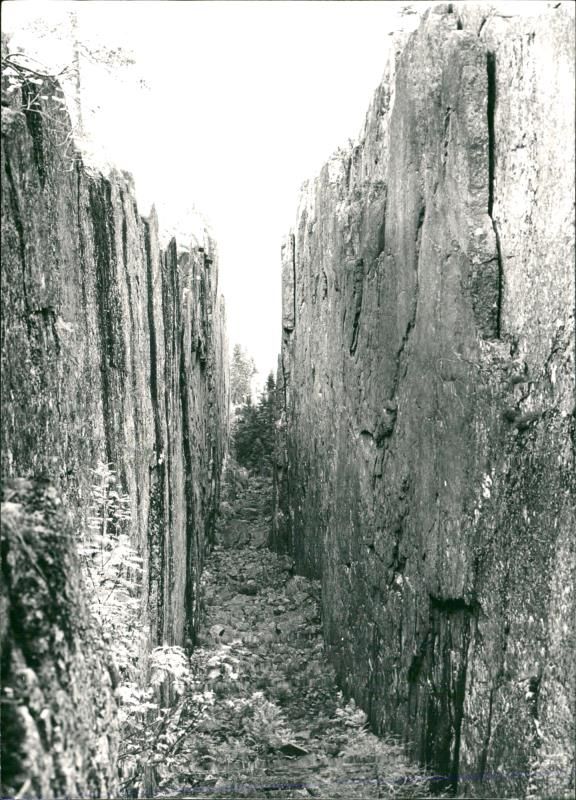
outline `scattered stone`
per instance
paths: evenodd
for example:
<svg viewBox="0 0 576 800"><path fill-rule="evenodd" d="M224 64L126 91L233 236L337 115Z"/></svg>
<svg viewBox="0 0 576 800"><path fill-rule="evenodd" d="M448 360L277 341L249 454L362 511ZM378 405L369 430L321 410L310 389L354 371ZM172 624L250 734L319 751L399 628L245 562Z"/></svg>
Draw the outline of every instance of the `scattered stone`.
<svg viewBox="0 0 576 800"><path fill-rule="evenodd" d="M205 575L206 609L199 636L207 666L202 674L195 668L194 696L206 698L207 709L198 726L191 725L181 744L182 771L189 774L194 797L204 792L221 799L234 797L275 798L320 797L324 800L367 800L378 797L373 764L344 763L330 755L358 751L358 729L354 728L354 711L347 714L345 702L337 690L334 671L325 658L319 626L311 623L319 614L319 605L312 595L318 588L317 583L291 574L292 560L246 543L212 552ZM175 767L170 767L174 775L163 780L162 797L172 796L184 786ZM372 752L379 740L364 732L359 750ZM371 783L358 784L358 769L363 769ZM402 755L402 775L408 774L408 764ZM181 726L192 724L183 714ZM191 660L203 657L196 651ZM230 756L241 752L241 759Z"/></svg>
<svg viewBox="0 0 576 800"><path fill-rule="evenodd" d="M258 587L255 581L251 580L243 584L238 587L238 591L243 595L254 596L258 594Z"/></svg>
<svg viewBox="0 0 576 800"><path fill-rule="evenodd" d="M282 745L278 750L286 755L296 757L309 755L309 751L293 742L287 742Z"/></svg>
<svg viewBox="0 0 576 800"><path fill-rule="evenodd" d="M210 634L215 641L219 641L225 632L225 628L222 626L217 624L210 627Z"/></svg>
<svg viewBox="0 0 576 800"><path fill-rule="evenodd" d="M289 555L284 555L279 558L279 566L281 571L292 574L294 570L294 561Z"/></svg>
<svg viewBox="0 0 576 800"><path fill-rule="evenodd" d="M269 533L269 529L268 526L254 527L251 539L251 543L255 548L259 549L263 548L267 545Z"/></svg>

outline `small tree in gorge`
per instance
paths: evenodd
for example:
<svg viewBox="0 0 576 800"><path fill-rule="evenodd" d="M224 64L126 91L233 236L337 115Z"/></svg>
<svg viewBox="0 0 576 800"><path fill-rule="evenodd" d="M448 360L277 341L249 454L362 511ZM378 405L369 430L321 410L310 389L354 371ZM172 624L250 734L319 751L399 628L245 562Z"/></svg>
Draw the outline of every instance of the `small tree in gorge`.
<svg viewBox="0 0 576 800"><path fill-rule="evenodd" d="M249 356L239 344L236 344L233 349L230 371L231 402L233 406L237 406L247 402L247 400L251 395L251 382L253 377L257 372L253 358Z"/></svg>
<svg viewBox="0 0 576 800"><path fill-rule="evenodd" d="M233 446L237 462L248 469L262 475L270 475L272 465L274 446L275 400L275 386L274 375L270 373L257 404L253 403L249 394L244 404L237 409L233 432Z"/></svg>

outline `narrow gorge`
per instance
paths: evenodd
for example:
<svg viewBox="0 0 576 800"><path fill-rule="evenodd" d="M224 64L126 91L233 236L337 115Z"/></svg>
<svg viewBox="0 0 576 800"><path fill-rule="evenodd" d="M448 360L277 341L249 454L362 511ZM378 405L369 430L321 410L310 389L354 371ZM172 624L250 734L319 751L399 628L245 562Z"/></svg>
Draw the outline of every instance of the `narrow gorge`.
<svg viewBox="0 0 576 800"><path fill-rule="evenodd" d="M576 730L576 525L574 161L574 17L562 2L530 15L507 14L484 4L445 3L427 9L413 33L396 34L359 139L334 154L302 191L294 227L278 249L282 281L281 350L275 387L273 474L252 475L234 463L225 308L218 276L218 248L210 233L162 246L156 211L141 217L131 175L116 170L105 177L82 161L57 80L18 64L2 76L2 617L2 796L7 798L188 797L368 798L471 797L564 798L573 797Z"/></svg>

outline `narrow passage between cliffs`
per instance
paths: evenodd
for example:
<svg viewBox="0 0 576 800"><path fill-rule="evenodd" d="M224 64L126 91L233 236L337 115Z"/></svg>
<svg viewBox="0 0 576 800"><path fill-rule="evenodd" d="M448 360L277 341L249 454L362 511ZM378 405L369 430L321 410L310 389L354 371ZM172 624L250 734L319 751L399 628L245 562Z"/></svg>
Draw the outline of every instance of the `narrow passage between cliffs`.
<svg viewBox="0 0 576 800"><path fill-rule="evenodd" d="M169 732L173 744L163 760L150 769L143 786L146 793L165 798L217 797L348 798L407 798L429 797L429 782L420 767L409 763L398 744L377 738L366 728L366 715L338 691L333 670L326 659L321 634L320 583L294 574L292 559L271 552L266 546L269 526L270 484L265 478L249 477L245 470L228 470L218 541L208 558L201 585L203 614L198 641L191 658L191 681L180 702L177 720Z"/></svg>

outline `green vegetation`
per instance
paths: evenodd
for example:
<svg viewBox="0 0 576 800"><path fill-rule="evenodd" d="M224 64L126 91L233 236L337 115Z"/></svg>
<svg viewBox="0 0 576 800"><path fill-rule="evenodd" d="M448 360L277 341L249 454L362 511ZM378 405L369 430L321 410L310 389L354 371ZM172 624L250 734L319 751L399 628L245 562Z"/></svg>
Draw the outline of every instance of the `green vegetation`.
<svg viewBox="0 0 576 800"><path fill-rule="evenodd" d="M428 797L428 776L408 761L398 743L382 740L368 731L366 714L338 691L333 668L327 662L322 641L318 583L293 574L291 559L264 550L256 538L237 547L216 547L201 583L204 617L182 695L174 708L162 711L155 723L128 744L141 768L129 784L139 795L172 798L190 796L272 798L316 797L321 800Z"/></svg>
<svg viewBox="0 0 576 800"><path fill-rule="evenodd" d="M385 741L369 732L365 713L338 691L334 670L326 659L322 638L319 582L294 575L292 559L264 550L259 530L267 525L260 513L255 515L254 497L265 478L254 476L241 488L236 487L234 506L236 523L245 522L251 533L236 546L216 546L200 586L203 617L194 652L173 646L156 647L144 662L146 632L141 607L142 562L128 538L132 505L111 465L101 463L95 468L90 517L78 543L91 605L109 652L119 710L122 746L119 755L123 797L176 797L188 792L216 797L293 798L312 796L325 800L428 797L429 776L408 761L399 745L391 740ZM260 413L262 428L273 425L274 382L271 375L258 406L245 405Z"/></svg>
<svg viewBox="0 0 576 800"><path fill-rule="evenodd" d="M109 655L109 669L115 688L115 696L119 706L119 720L124 748L119 760L125 788L129 796L136 782L149 773L147 760L152 750L160 753L167 740L166 727L178 725L178 707L173 701L183 694L190 681L189 663L184 648L172 646L155 647L145 664L143 660L148 634L142 612L142 560L130 540L131 500L121 489L119 479L111 465L100 462L93 471L94 477L91 493L91 506L88 524L79 534L78 547L89 606Z"/></svg>
<svg viewBox="0 0 576 800"><path fill-rule="evenodd" d="M274 434L276 414L275 405L275 386L274 375L270 373L258 402L254 404L248 394L244 403L236 408L232 432L233 451L237 463L254 473L266 476L271 475L274 449Z"/></svg>
<svg viewBox="0 0 576 800"><path fill-rule="evenodd" d="M230 401L233 407L246 403L251 396L251 382L253 377L257 371L253 358L249 356L241 346L236 344L233 349L230 367Z"/></svg>
<svg viewBox="0 0 576 800"><path fill-rule="evenodd" d="M97 96L101 91L93 77L97 74L101 81L107 75L115 80L128 80L131 93L147 88L145 81L135 72L136 62L134 53L117 41L111 45L109 40L104 41L86 21L81 25L81 18L76 9L67 11L63 9L61 13L51 13L51 21L44 13L32 16L10 34L3 33L3 44L7 51L3 59L14 75L31 74L39 78L57 78L67 100L74 136L78 140L86 136L86 122L96 118L100 109L102 100Z"/></svg>

